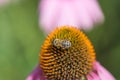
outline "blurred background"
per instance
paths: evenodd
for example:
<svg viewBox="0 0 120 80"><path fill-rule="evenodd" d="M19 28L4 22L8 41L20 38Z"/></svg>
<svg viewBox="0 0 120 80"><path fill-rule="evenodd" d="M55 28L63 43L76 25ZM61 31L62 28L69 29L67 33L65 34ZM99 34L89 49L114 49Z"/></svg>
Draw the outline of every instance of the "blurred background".
<svg viewBox="0 0 120 80"><path fill-rule="evenodd" d="M11 0L11 2L8 2L0 3L0 80L25 80L25 79L31 71L37 64L39 60L38 57L39 59L38 55L40 51L40 48L45 38L45 35L39 27L38 16L38 8L39 0ZM85 32L88 36L92 42L95 48L97 54L97 58L101 63L101 64L109 70L117 79L118 80L120 80L120 32L120 0L99 0L99 2L104 13L105 17L105 21L103 24L93 28L91 31L87 32Z"/></svg>

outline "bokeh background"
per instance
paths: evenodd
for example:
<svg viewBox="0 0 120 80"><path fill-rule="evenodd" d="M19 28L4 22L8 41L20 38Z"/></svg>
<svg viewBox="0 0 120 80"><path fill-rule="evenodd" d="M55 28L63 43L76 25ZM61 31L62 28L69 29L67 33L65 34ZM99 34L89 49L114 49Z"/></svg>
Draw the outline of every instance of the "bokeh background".
<svg viewBox="0 0 120 80"><path fill-rule="evenodd" d="M40 48L45 38L45 35L43 31L39 29L38 12L38 8L39 0L13 0L16 2L12 2L6 5L1 5L0 3L0 80L24 80L31 71L37 64L39 60L38 57L39 59L38 55L40 51ZM99 0L99 2L104 13L105 17L105 21L103 24L96 27L91 30L92 31L85 32L88 36L92 42L95 48L97 54L97 58L101 63L101 64L109 70L117 79L118 80L120 80L120 0Z"/></svg>

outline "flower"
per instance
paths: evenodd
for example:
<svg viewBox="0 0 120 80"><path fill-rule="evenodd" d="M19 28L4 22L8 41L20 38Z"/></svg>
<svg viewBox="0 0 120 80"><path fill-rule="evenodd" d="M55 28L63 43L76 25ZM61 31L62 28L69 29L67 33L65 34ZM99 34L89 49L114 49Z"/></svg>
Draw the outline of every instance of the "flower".
<svg viewBox="0 0 120 80"><path fill-rule="evenodd" d="M109 80L107 79L111 80L115 80L115 79L110 72L107 71L103 66L99 64L100 63L96 61L94 64L94 71L91 72L87 77L88 80ZM33 69L33 71L28 77L26 80L45 80L45 78L43 74L43 72L39 66L38 65L35 69L34 71ZM42 75L41 76L41 74L42 74Z"/></svg>
<svg viewBox="0 0 120 80"><path fill-rule="evenodd" d="M39 12L40 16L39 15L39 20L41 27L46 31L44 32L48 33L55 29L57 25L58 26L69 25L74 26L78 26L78 28L86 30L88 30L92 28L94 24L101 23L104 21L104 17L100 7L97 1L98 0L41 0L39 8Z"/></svg>
<svg viewBox="0 0 120 80"><path fill-rule="evenodd" d="M0 0L0 7L3 7L9 4L14 3L20 2L20 0Z"/></svg>
<svg viewBox="0 0 120 80"><path fill-rule="evenodd" d="M40 62L37 68L30 74L26 80L47 80L45 79L52 80L77 80L75 79L84 80L115 80L115 79L111 74L110 72L109 72L98 63L100 62L96 61L96 59L95 52L91 43L87 37L83 32L78 29L74 27L64 26L60 27L62 28L58 28L54 30L54 31L50 33L43 44L41 48L40 56Z"/></svg>
<svg viewBox="0 0 120 80"><path fill-rule="evenodd" d="M9 3L10 0L0 0L0 6L2 6L8 3Z"/></svg>

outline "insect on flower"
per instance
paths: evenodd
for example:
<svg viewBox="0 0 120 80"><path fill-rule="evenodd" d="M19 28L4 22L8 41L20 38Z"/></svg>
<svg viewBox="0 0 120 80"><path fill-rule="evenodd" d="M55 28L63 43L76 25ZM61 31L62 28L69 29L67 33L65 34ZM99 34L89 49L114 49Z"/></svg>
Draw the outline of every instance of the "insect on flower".
<svg viewBox="0 0 120 80"><path fill-rule="evenodd" d="M53 41L53 45L57 47L59 47L67 49L67 48L71 47L71 42L69 40L65 40L55 39Z"/></svg>
<svg viewBox="0 0 120 80"><path fill-rule="evenodd" d="M39 57L39 65L35 70L36 72L32 71L34 72L26 79L29 80L109 80L115 80L115 78L104 68L100 65L96 59L96 54L93 47L91 42L90 41L84 33L78 29L74 27L67 26L63 26L61 27L56 29L48 35L48 36L45 40L41 48L40 54Z"/></svg>
<svg viewBox="0 0 120 80"><path fill-rule="evenodd" d="M85 35L76 28L71 27L67 27L65 26L61 28L58 28L50 34L46 40L45 41L41 49L40 56L40 66L43 70L48 80L50 79L59 80L73 80L80 79L84 80L84 76L88 74L91 71L93 62L95 61L95 53L92 46L90 42Z"/></svg>

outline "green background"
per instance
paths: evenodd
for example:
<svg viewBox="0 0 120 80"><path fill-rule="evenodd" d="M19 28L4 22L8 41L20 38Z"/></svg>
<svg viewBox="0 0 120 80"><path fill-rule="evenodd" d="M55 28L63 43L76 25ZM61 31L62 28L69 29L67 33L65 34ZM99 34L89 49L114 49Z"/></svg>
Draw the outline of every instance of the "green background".
<svg viewBox="0 0 120 80"><path fill-rule="evenodd" d="M40 31L38 20L38 7L39 1L37 0L22 0L16 3L12 3L8 5L0 7L0 80L24 80L34 67L37 65L38 61L38 55L40 51L40 48L45 38L44 32L41 29ZM105 16L105 21L103 24L96 27L90 31L89 32L85 32L88 36L92 42L95 48L97 54L97 58L101 63L104 66L118 79L116 80L120 80L120 33L120 0L99 0L99 2L101 6Z"/></svg>

